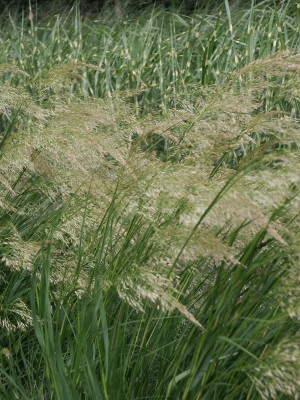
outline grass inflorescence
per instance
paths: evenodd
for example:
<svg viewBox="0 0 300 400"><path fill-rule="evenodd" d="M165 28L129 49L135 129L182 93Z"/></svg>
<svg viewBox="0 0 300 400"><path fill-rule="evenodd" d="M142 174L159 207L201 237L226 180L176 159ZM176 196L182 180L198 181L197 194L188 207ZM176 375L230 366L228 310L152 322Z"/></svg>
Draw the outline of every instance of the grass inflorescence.
<svg viewBox="0 0 300 400"><path fill-rule="evenodd" d="M268 1L240 9L226 1L222 6L187 16L156 7L141 13L112 16L108 23L105 15L82 17L77 8L55 15L38 15L36 10L3 15L2 38L0 44L1 113L0 160L0 266L0 397L4 399L226 399L297 399L300 392L298 375L300 368L299 304L299 185L300 169L299 146L299 9L293 1L276 7Z"/></svg>

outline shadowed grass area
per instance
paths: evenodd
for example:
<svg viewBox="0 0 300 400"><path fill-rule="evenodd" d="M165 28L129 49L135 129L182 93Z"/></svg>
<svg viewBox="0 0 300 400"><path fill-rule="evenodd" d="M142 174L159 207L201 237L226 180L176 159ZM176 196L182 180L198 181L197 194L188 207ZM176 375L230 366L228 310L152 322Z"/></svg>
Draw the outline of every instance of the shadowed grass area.
<svg viewBox="0 0 300 400"><path fill-rule="evenodd" d="M119 21L104 24L102 19L81 19L76 8L68 15L48 16L46 21L13 17L7 22L0 48L2 90L0 94L1 127L0 148L0 288L0 397L4 399L225 399L296 399L300 391L298 373L300 368L299 299L299 70L297 10L290 2L277 9L266 2L242 11L224 2L223 13L185 17L159 9ZM94 54L93 45L103 58L103 65Z"/></svg>

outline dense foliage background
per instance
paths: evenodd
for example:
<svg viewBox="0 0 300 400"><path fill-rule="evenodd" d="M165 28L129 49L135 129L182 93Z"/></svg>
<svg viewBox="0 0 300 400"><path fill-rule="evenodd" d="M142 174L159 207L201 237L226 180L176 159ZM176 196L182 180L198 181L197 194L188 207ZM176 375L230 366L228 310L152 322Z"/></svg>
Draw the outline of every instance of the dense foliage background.
<svg viewBox="0 0 300 400"><path fill-rule="evenodd" d="M131 3L118 9L112 1L100 10L83 4L64 7L40 2L38 6L4 7L0 19L0 194L0 399L192 399L298 399L300 391L299 381L300 359L299 312L300 243L299 238L300 183L299 132L300 9L294 1L233 3L226 0L193 9L187 4L180 8Z"/></svg>
<svg viewBox="0 0 300 400"><path fill-rule="evenodd" d="M77 2L73 0L61 1L63 0L37 0L29 2L28 0L8 1L0 0L0 6L2 9L6 8L12 11L17 10L25 9L29 7L30 4L33 9L40 8L47 9L65 9L73 6L77 4L83 13L100 12L105 7L113 9L116 7L123 9L128 7L134 10L142 10L153 5L162 6L176 10L181 10L181 12L189 13L201 9L213 9L223 3L222 0L141 0L82 0ZM251 6L251 0L236 0L230 2L238 6ZM263 0L254 0L252 4L257 4ZM279 1L275 0L275 4L279 3ZM297 4L296 0L293 3Z"/></svg>

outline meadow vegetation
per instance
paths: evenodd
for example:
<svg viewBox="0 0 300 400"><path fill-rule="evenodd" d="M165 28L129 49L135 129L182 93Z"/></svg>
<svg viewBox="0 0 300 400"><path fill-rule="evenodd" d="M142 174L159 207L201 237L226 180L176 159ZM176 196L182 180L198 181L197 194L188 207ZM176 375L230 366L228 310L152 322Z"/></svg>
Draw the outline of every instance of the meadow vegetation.
<svg viewBox="0 0 300 400"><path fill-rule="evenodd" d="M200 10L189 16L155 7L136 14L124 11L120 19L103 9L102 15L80 15L78 6L55 15L32 8L21 13L6 11L1 17L0 66L0 128L0 265L0 399L129 399L240 400L299 399L300 333L299 329L300 235L300 164L299 149L300 83L300 7L292 0L276 6L269 0L242 8L226 0L221 5Z"/></svg>

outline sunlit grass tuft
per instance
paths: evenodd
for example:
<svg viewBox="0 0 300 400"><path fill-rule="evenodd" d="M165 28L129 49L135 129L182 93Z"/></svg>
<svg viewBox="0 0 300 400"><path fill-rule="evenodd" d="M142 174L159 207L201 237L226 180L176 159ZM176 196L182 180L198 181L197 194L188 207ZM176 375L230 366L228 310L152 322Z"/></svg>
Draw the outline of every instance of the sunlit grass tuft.
<svg viewBox="0 0 300 400"><path fill-rule="evenodd" d="M208 399L276 399L297 398L299 390L299 204L300 169L299 148L299 57L296 53L295 16L289 3L274 10L267 1L242 12L226 4L223 13L186 17L157 10L111 25L80 18L76 8L67 16L58 14L53 25L31 19L27 26L12 18L2 50L0 107L1 115L0 160L0 265L0 397L4 399L137 399L141 398ZM265 32L276 31L286 51L278 52ZM103 65L92 53L94 40L103 57ZM36 50L32 57L28 51L34 43Z"/></svg>

